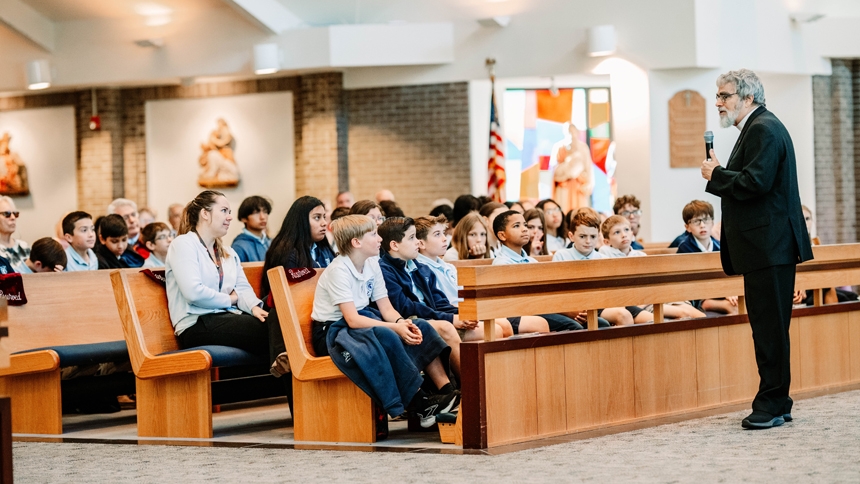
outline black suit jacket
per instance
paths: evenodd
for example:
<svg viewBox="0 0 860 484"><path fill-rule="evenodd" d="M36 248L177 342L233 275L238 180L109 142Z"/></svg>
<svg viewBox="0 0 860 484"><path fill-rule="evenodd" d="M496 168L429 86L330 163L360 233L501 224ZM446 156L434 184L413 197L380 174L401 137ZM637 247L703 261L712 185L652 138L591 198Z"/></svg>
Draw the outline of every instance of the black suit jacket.
<svg viewBox="0 0 860 484"><path fill-rule="evenodd" d="M795 153L790 136L782 123L761 105L749 115L725 168L718 166L713 172L705 191L721 197L722 223L720 243L722 265L727 275L741 274L776 265L799 263L813 258L810 242L802 212L797 179Z"/></svg>

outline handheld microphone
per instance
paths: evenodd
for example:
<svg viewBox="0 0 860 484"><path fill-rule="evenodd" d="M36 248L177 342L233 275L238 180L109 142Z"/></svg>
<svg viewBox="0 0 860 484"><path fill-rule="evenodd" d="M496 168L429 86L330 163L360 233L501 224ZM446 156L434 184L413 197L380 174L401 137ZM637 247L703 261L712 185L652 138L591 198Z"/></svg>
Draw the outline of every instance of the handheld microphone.
<svg viewBox="0 0 860 484"><path fill-rule="evenodd" d="M713 149L713 142L714 136L712 131L707 131L704 133L704 137L706 149L706 158L709 162L711 159L710 151Z"/></svg>

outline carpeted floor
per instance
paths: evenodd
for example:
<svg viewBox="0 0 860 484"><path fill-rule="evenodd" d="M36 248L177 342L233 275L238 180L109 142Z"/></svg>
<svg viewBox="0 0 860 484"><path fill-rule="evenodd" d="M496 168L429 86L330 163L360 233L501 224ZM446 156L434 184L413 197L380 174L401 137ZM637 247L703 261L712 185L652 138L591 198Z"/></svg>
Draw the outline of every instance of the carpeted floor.
<svg viewBox="0 0 860 484"><path fill-rule="evenodd" d="M495 456L376 452L344 452L271 449L176 447L153 445L128 445L29 443L17 442L14 447L15 481L20 483L149 482L254 482L371 482L375 483L448 482L490 483L507 482L780 482L860 482L860 390L795 402L795 421L768 431L743 431L739 425L745 411Z"/></svg>

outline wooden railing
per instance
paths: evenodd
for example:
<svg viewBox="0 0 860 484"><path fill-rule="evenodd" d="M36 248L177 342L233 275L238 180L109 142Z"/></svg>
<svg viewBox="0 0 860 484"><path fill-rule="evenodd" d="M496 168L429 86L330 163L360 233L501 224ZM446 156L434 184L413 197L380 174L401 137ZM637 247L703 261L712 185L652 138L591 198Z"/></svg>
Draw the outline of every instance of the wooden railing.
<svg viewBox="0 0 860 484"><path fill-rule="evenodd" d="M751 400L758 383L751 333L746 315L729 316L534 336L528 335L500 341L465 343L461 345L463 373L463 439L465 448L482 448L536 439ZM520 315L622 306L719 297L743 294L743 278L725 276L717 253L590 261L558 262L510 266L458 267L461 290L460 318L481 320ZM791 329L793 392L860 383L860 302L834 305L795 309ZM814 247L815 260L799 265L796 286L803 289L860 284L860 244Z"/></svg>

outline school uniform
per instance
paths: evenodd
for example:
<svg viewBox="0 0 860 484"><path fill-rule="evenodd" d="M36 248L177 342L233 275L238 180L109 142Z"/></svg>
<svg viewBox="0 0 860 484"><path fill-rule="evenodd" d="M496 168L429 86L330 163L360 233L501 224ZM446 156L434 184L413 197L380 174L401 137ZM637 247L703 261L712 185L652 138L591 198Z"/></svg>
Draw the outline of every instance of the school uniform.
<svg viewBox="0 0 860 484"><path fill-rule="evenodd" d="M145 257L141 255L133 249L133 246L130 242L129 245L120 257L121 260L125 263L127 267L135 268L142 267L145 261Z"/></svg>
<svg viewBox="0 0 860 484"><path fill-rule="evenodd" d="M256 236L246 229L243 229L241 233L235 237L231 245L242 262L256 262L265 261L267 251L270 245L271 240L264 232L260 238Z"/></svg>
<svg viewBox="0 0 860 484"><path fill-rule="evenodd" d="M453 323L454 315L458 312L457 308L450 304L446 295L436 288L436 277L432 270L414 260L407 261L395 258L386 253L380 257L379 262L389 299L393 307L404 317L416 316L422 319L444 320Z"/></svg>
<svg viewBox="0 0 860 484"><path fill-rule="evenodd" d="M218 345L236 347L258 356L262 362L270 362L285 349L279 325L261 321L252 315L252 307L262 307L262 302L255 294L246 278L238 256L231 248L225 246L226 256L214 260L198 235L194 231L179 236L170 244L165 262L165 273L169 312L174 331L183 347ZM230 294L235 290L239 298L235 307L231 304ZM215 264L220 259L220 272Z"/></svg>
<svg viewBox="0 0 860 484"><path fill-rule="evenodd" d="M586 260L594 260L607 258L602 254L597 250L593 250L587 255L582 254L574 247L567 248L557 251L553 256L552 261L563 261Z"/></svg>
<svg viewBox="0 0 860 484"><path fill-rule="evenodd" d="M459 302L459 288L457 276L457 269L453 265L448 263L441 259L437 258L434 260L420 253L416 261L432 270L436 278L436 288L445 294L449 302L452 306L457 307Z"/></svg>
<svg viewBox="0 0 860 484"><path fill-rule="evenodd" d="M547 251L553 253L564 248L565 248L565 238L558 236L552 236L548 234L546 235Z"/></svg>
<svg viewBox="0 0 860 484"><path fill-rule="evenodd" d="M317 356L330 355L334 364L355 384L385 409L390 416L398 416L404 413L408 404L418 392L423 382L420 371L437 357L447 366L450 349L429 323L420 319L411 321L422 331L423 339L420 345L406 345L390 327L350 328L337 305L351 301L362 316L382 321L382 317L378 310L369 307L370 303L388 297L385 281L377 258L369 258L360 272L349 257L343 255L337 257L321 275L315 291L312 315L313 324L312 343Z"/></svg>
<svg viewBox="0 0 860 484"><path fill-rule="evenodd" d="M149 257L145 261L142 268L154 269L155 268L165 268L165 263L156 257L155 253L150 253Z"/></svg>
<svg viewBox="0 0 860 484"><path fill-rule="evenodd" d="M677 253L718 252L720 251L720 246L719 241L712 237L710 237L710 243L705 247L695 236L688 236L679 244Z"/></svg>
<svg viewBox="0 0 860 484"><path fill-rule="evenodd" d="M92 249L87 249L88 261L83 258L73 247L69 246L65 250L67 257L67 262L65 270L70 272L79 271L98 270L98 257Z"/></svg>
<svg viewBox="0 0 860 484"><path fill-rule="evenodd" d="M114 254L104 245L100 244L96 244L95 252L98 259L98 267L100 270L129 268L130 266L120 257L118 257Z"/></svg>
<svg viewBox="0 0 860 484"><path fill-rule="evenodd" d="M589 260L594 260L605 259L606 257L597 250L593 250L587 255L581 254L571 243L570 247L557 251L553 256L552 261L566 261ZM601 317L598 317L598 325L601 328L611 326L608 321ZM628 311L630 311L634 318L642 311L641 308L635 307L627 307ZM602 314L603 309L598 309L598 316Z"/></svg>
<svg viewBox="0 0 860 484"><path fill-rule="evenodd" d="M452 246L448 249L447 250L443 257L444 262L445 261L454 261L459 260L459 253L457 249L457 248Z"/></svg>
<svg viewBox="0 0 860 484"><path fill-rule="evenodd" d="M607 258L637 257L647 256L644 252L637 250L631 248L629 252L626 254L618 249L615 248L608 245L604 245L599 248L599 252Z"/></svg>
<svg viewBox="0 0 860 484"><path fill-rule="evenodd" d="M506 246L502 245L497 256L494 260L492 265L504 265L530 263L536 263L537 260L527 255L523 248L518 254ZM583 326L571 318L560 314L540 314L539 316L547 320L551 332L584 329ZM519 329L520 317L508 318L514 330L514 334L519 334Z"/></svg>
<svg viewBox="0 0 860 484"><path fill-rule="evenodd" d="M527 255L524 249L521 249L519 255L511 249L504 245L501 245L496 256L493 261L492 265L504 265L528 263L535 263L537 260Z"/></svg>
<svg viewBox="0 0 860 484"><path fill-rule="evenodd" d="M644 250L644 248L641 243L640 244L637 240L633 240L631 244L631 248L635 250Z"/></svg>

